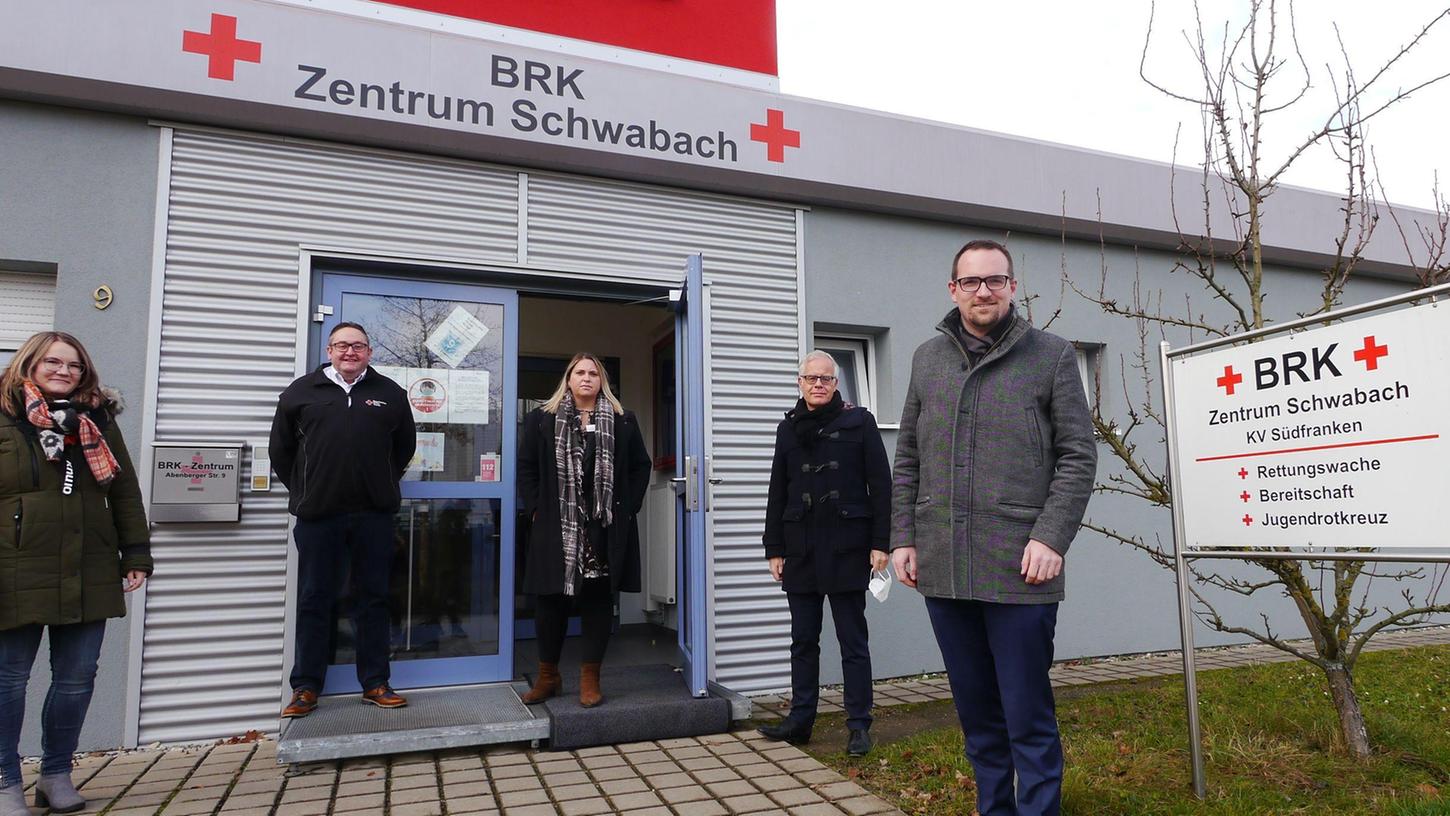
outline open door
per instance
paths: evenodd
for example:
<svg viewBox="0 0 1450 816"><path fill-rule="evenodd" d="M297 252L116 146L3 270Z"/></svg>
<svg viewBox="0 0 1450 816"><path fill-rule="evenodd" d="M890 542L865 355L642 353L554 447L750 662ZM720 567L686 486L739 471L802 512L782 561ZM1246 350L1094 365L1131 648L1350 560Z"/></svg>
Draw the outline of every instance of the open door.
<svg viewBox="0 0 1450 816"><path fill-rule="evenodd" d="M707 696L710 645L708 629L709 584L708 580L709 476L707 449L706 387L707 376L706 329L708 318L702 274L702 258L697 254L687 258L681 290L671 292L675 313L676 373L676 467L673 481L676 497L677 586L680 590L678 638L685 678L691 693L697 697Z"/></svg>

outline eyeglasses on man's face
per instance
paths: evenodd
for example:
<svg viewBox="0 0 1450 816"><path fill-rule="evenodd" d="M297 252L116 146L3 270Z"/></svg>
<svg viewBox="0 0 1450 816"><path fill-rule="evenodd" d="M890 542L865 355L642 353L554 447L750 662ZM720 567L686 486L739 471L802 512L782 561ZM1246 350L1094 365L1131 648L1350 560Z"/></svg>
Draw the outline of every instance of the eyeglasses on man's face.
<svg viewBox="0 0 1450 816"><path fill-rule="evenodd" d="M349 342L338 341L329 344L329 348L333 351L340 354L350 350L356 353L361 353L367 351L370 347L368 343L364 342Z"/></svg>
<svg viewBox="0 0 1450 816"><path fill-rule="evenodd" d="M828 385L836 382L837 377L830 375L800 375L799 379L803 382L813 385L824 384Z"/></svg>
<svg viewBox="0 0 1450 816"><path fill-rule="evenodd" d="M1006 275L993 275L984 277L962 277L953 279L951 283L960 291L968 293L975 293L984 282L990 291L1000 291L1006 287L1011 278Z"/></svg>
<svg viewBox="0 0 1450 816"><path fill-rule="evenodd" d="M52 373L67 369L78 376L84 376L87 367L82 363L78 362L69 362L53 357L45 357L40 362L42 369Z"/></svg>

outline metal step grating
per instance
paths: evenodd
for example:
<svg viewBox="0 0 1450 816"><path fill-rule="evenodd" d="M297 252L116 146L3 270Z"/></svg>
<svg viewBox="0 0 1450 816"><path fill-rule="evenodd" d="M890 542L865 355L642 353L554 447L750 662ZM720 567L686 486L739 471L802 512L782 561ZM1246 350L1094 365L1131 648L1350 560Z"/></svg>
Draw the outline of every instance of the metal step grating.
<svg viewBox="0 0 1450 816"><path fill-rule="evenodd" d="M508 684L488 685L407 691L409 706L388 711L362 702L360 695L352 694L322 697L317 711L304 718L292 720L283 727L278 743L278 762L293 763L545 739L551 734L548 718L534 716L520 700L516 691Z"/></svg>

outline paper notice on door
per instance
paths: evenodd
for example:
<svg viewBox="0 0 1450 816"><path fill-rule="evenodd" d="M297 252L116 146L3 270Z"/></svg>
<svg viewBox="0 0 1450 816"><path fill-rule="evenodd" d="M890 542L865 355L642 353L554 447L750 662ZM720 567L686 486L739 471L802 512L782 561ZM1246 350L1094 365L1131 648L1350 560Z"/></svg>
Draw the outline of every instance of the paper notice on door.
<svg viewBox="0 0 1450 816"><path fill-rule="evenodd" d="M476 371L455 370L449 373L450 400L448 422L460 424L487 424L489 420L489 392L490 378L488 370Z"/></svg>
<svg viewBox="0 0 1450 816"><path fill-rule="evenodd" d="M410 461L407 469L428 472L440 472L444 470L444 456L445 434L434 432L421 432L416 434L416 447L414 455Z"/></svg>
<svg viewBox="0 0 1450 816"><path fill-rule="evenodd" d="M408 388L408 369L400 366L393 366L375 365L371 367L373 371L391 380L404 389Z"/></svg>
<svg viewBox="0 0 1450 816"><path fill-rule="evenodd" d="M456 368L462 365L468 354L479 344L489 331L488 327L461 306L456 307L426 341L427 348L439 357L451 367Z"/></svg>
<svg viewBox="0 0 1450 816"><path fill-rule="evenodd" d="M487 424L489 420L489 397L490 375L487 370L469 371L391 366L373 366L376 372L391 379L405 389L415 423Z"/></svg>
<svg viewBox="0 0 1450 816"><path fill-rule="evenodd" d="M500 468L501 462L501 456L498 454L482 454L480 457L480 473L478 481L485 482L498 482L501 478Z"/></svg>
<svg viewBox="0 0 1450 816"><path fill-rule="evenodd" d="M446 370L416 369L409 369L409 382L407 386L407 395L415 423L421 422L442 423L448 422L448 410L449 390Z"/></svg>
<svg viewBox="0 0 1450 816"><path fill-rule="evenodd" d="M447 421L447 388L446 379L448 371L444 369L437 370L396 366L372 366L374 371L392 380L405 390L415 423L422 422L440 423Z"/></svg>

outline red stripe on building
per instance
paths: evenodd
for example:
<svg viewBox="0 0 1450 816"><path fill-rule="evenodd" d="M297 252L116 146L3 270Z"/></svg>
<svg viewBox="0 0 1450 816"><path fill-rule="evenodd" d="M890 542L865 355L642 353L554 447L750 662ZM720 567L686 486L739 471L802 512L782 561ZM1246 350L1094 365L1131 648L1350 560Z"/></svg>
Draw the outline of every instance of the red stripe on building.
<svg viewBox="0 0 1450 816"><path fill-rule="evenodd" d="M374 0L390 4L697 61L771 75L777 75L775 0L551 0Z"/></svg>

